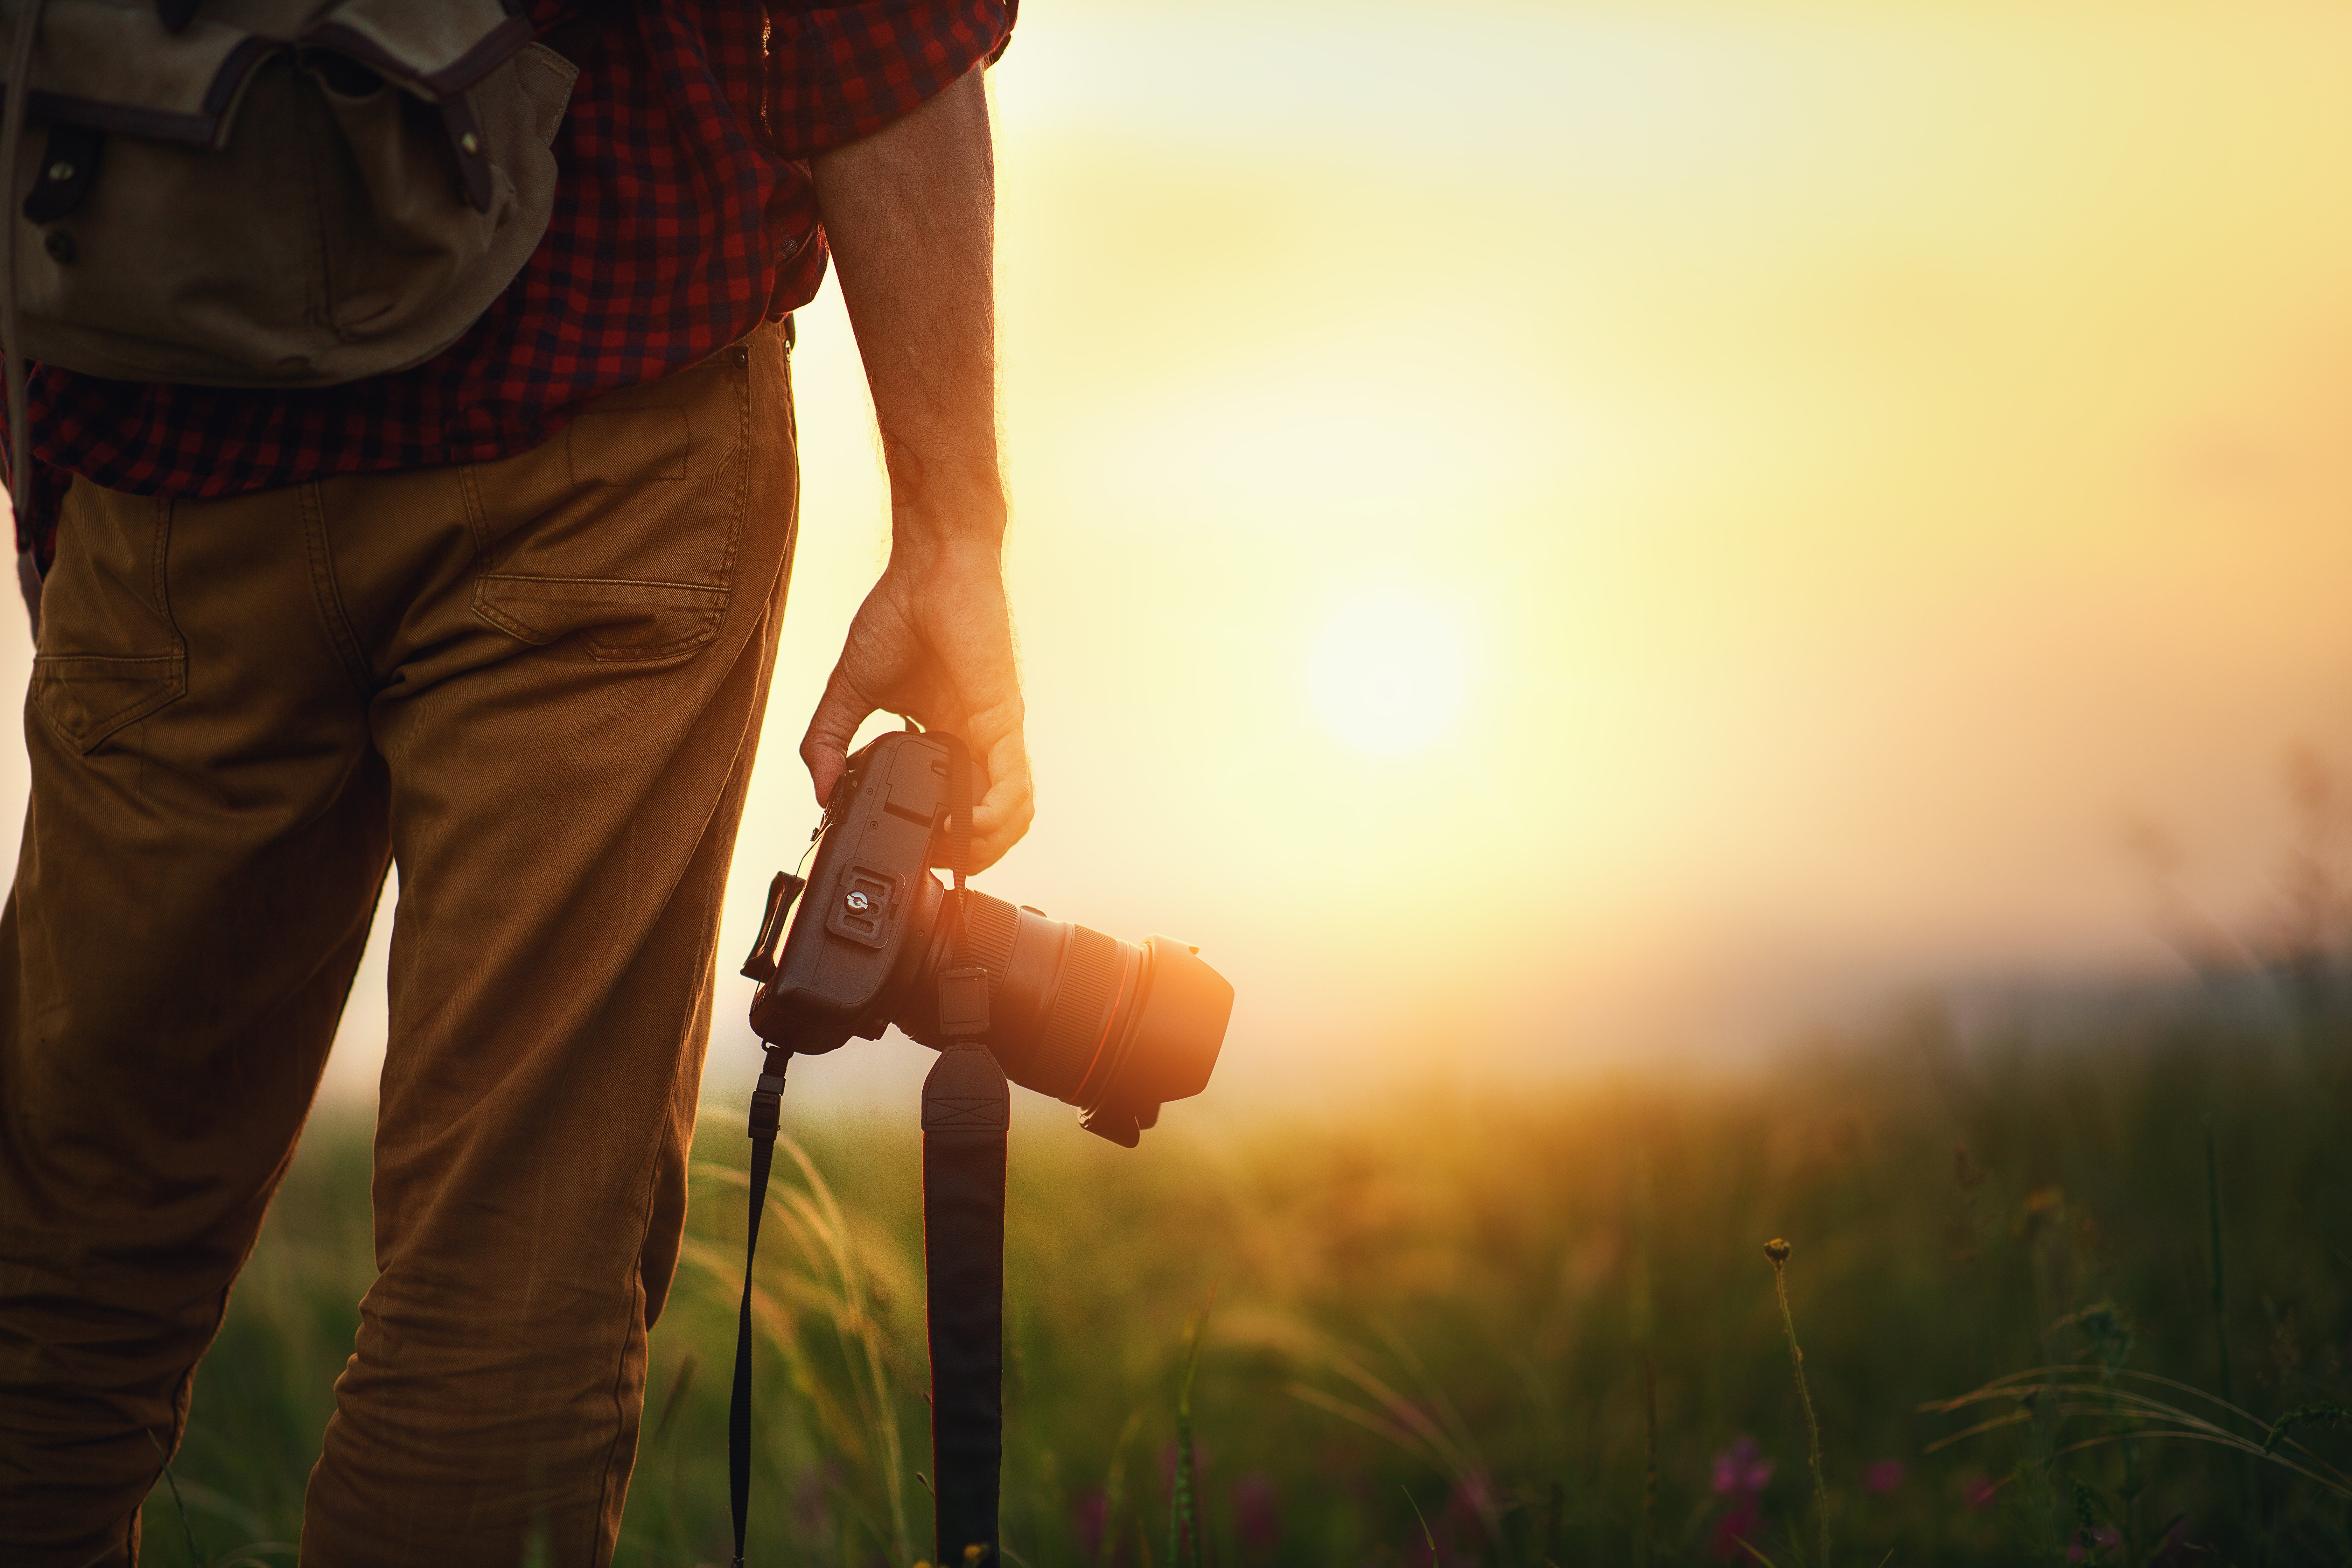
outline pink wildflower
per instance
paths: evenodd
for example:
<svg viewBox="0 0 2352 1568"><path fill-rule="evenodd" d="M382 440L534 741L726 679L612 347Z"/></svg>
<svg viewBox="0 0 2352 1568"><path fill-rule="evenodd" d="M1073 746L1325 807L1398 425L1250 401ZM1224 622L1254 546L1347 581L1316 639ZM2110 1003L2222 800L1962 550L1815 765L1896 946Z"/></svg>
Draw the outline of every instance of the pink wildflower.
<svg viewBox="0 0 2352 1568"><path fill-rule="evenodd" d="M1884 1459L1866 1467L1863 1479L1864 1489L1875 1495L1890 1494L1903 1487L1906 1475L1906 1468L1898 1459Z"/></svg>
<svg viewBox="0 0 2352 1568"><path fill-rule="evenodd" d="M2087 1535L2087 1551L2084 1532L2078 1531L2074 1542L2068 1546L2065 1556L2069 1562L2083 1562L2095 1556L2102 1558L2121 1542L2119 1532L2111 1527L2102 1527Z"/></svg>
<svg viewBox="0 0 2352 1568"><path fill-rule="evenodd" d="M1712 1489L1728 1500L1725 1513L1717 1519L1709 1539L1709 1552L1717 1561L1727 1562L1746 1557L1739 1544L1757 1531L1761 1524L1760 1495L1775 1473L1773 1463L1761 1456L1759 1446L1751 1436L1742 1436L1726 1451L1716 1456L1712 1464Z"/></svg>
<svg viewBox="0 0 2352 1568"><path fill-rule="evenodd" d="M1718 1495L1736 1496L1759 1494L1770 1481L1774 1469L1773 1462L1761 1458L1759 1444L1750 1436L1741 1436L1729 1449L1716 1456L1713 1461L1713 1489Z"/></svg>

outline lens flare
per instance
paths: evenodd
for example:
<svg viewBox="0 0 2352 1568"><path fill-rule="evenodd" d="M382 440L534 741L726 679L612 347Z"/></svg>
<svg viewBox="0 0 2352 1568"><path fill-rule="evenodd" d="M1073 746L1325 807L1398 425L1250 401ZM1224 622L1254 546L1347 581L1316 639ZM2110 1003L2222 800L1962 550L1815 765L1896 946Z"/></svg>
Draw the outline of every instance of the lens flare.
<svg viewBox="0 0 2352 1568"><path fill-rule="evenodd" d="M1308 689L1318 718L1339 740L1359 751L1374 756L1400 756L1424 749L1444 734L1458 714L1466 681L1466 660L1460 629L1440 607L1412 595L1397 593L1362 598L1339 610L1316 638L1308 660Z"/></svg>

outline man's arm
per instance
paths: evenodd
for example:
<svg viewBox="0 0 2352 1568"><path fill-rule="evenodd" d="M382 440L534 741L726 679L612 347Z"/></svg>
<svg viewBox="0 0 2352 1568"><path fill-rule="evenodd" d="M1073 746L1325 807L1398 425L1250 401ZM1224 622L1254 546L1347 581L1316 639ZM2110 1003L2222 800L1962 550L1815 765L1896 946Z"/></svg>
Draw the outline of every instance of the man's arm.
<svg viewBox="0 0 2352 1568"><path fill-rule="evenodd" d="M1001 567L1006 509L998 462L994 395L992 149L982 74L977 69L882 132L813 159L816 196L874 400L890 480L893 530L889 563L859 611L800 749L821 802L828 798L857 727L875 711L901 712L966 739L986 789L973 814L973 867L992 865L1024 834L1034 813L1022 702Z"/></svg>

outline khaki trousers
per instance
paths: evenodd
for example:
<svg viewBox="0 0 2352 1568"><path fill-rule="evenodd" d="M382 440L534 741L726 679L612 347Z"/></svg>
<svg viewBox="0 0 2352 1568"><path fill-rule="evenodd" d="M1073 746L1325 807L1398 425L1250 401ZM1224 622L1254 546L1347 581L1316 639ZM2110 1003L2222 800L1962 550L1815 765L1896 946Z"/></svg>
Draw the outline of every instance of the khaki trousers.
<svg viewBox="0 0 2352 1568"><path fill-rule="evenodd" d="M215 1332L310 1104L389 862L400 868L373 1191L376 1277L308 1492L301 1561L317 1568L608 1562L636 1446L647 1340L678 1262L689 1142L710 1013L716 920L765 701L793 542L796 488L786 349L772 328L695 369L599 400L543 447L495 464L343 478L208 503L132 498L76 483L68 500L26 721L33 790L16 882L0 925L0 1561L15 1568L132 1561L136 1511L184 1426L192 1369Z"/></svg>

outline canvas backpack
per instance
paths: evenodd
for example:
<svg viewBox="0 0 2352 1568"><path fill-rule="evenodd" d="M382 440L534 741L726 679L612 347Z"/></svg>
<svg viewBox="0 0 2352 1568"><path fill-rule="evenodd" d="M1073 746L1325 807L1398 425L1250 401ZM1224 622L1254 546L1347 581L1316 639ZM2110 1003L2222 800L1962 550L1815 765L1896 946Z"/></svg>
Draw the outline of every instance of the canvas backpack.
<svg viewBox="0 0 2352 1568"><path fill-rule="evenodd" d="M575 68L499 0L6 0L0 6L6 72L0 170L8 173L6 278L25 357L102 377L226 386L299 388L349 381L416 365L454 342L513 279L546 231L557 175L550 145L567 107Z"/></svg>

